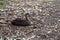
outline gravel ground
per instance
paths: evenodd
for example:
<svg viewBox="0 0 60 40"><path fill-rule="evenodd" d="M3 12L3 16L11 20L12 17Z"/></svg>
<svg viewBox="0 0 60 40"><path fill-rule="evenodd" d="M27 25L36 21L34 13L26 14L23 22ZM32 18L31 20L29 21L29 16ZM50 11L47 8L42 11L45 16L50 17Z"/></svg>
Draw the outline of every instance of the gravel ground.
<svg viewBox="0 0 60 40"><path fill-rule="evenodd" d="M10 1L9 6L8 4L3 7L4 8L0 10L0 36L4 38L6 37L6 38L10 37L8 38L14 38L18 40L20 40L16 38L22 38L22 40L60 40L60 5L58 1L56 2L57 1L51 2L53 1L49 2L43 2L41 3L37 1L35 2L36 1L30 2L23 2L25 1L19 2L15 2L11 1L13 2ZM21 26L23 27L19 26L15 26L11 24L11 21L16 18L18 17L23 18L25 13L28 13L26 12L30 13L31 16L30 21L32 25L30 26L25 26L27 27ZM38 3L37 4L37 2L38 2ZM36 5L38 6L35 6ZM7 21L8 21L8 22L7 23Z"/></svg>

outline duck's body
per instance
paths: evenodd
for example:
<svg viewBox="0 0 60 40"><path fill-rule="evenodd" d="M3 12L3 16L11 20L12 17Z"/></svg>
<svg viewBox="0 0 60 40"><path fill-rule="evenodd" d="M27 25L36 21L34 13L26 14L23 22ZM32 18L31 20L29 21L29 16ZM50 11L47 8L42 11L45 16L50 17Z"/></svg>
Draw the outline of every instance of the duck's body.
<svg viewBox="0 0 60 40"><path fill-rule="evenodd" d="M11 21L12 26L13 25L20 26L30 26L30 21L27 19L16 18L15 20ZM27 17L26 16L26 18L27 18Z"/></svg>
<svg viewBox="0 0 60 40"><path fill-rule="evenodd" d="M11 22L13 25L20 26L29 26L30 25L29 21L25 20L21 20L20 18L16 18L16 20L14 20Z"/></svg>

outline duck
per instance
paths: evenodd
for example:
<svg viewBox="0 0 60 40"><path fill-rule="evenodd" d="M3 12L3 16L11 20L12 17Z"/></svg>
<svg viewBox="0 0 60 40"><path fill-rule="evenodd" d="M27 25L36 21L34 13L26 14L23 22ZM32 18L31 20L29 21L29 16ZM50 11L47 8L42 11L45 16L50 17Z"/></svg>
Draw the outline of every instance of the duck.
<svg viewBox="0 0 60 40"><path fill-rule="evenodd" d="M17 26L30 26L31 24L28 18L28 15L30 18L30 14L28 13L27 13L23 16L25 16L25 19L17 18L11 21L11 24Z"/></svg>

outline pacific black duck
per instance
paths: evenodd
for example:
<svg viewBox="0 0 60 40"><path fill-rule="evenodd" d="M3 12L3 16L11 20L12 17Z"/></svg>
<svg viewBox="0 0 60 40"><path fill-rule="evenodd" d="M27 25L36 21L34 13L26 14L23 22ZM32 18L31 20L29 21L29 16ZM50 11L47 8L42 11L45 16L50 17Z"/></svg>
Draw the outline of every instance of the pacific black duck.
<svg viewBox="0 0 60 40"><path fill-rule="evenodd" d="M30 26L30 22L28 18L28 15L30 18L30 14L28 13L25 14L25 19L17 18L11 21L11 24L17 26Z"/></svg>

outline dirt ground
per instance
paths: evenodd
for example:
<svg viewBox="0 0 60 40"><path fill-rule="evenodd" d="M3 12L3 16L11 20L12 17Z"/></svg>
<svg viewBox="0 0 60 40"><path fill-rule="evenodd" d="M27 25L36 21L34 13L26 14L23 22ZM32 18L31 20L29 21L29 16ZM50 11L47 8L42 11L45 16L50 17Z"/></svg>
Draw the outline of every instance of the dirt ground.
<svg viewBox="0 0 60 40"><path fill-rule="evenodd" d="M3 8L3 9L0 10L0 37L5 38L13 38L17 40L19 40L18 38L20 38L20 40L55 40L60 40L60 7L59 0L57 1L44 2L34 1L30 2L32 1L26 1L28 2L24 1L20 1L22 2L17 1L19 2L9 1L9 4L5 4ZM21 17L19 18L24 18L25 13L27 13L27 12L31 15L30 22L31 22L31 26L25 26L27 27L23 26L15 26L11 24L11 21L16 18Z"/></svg>

